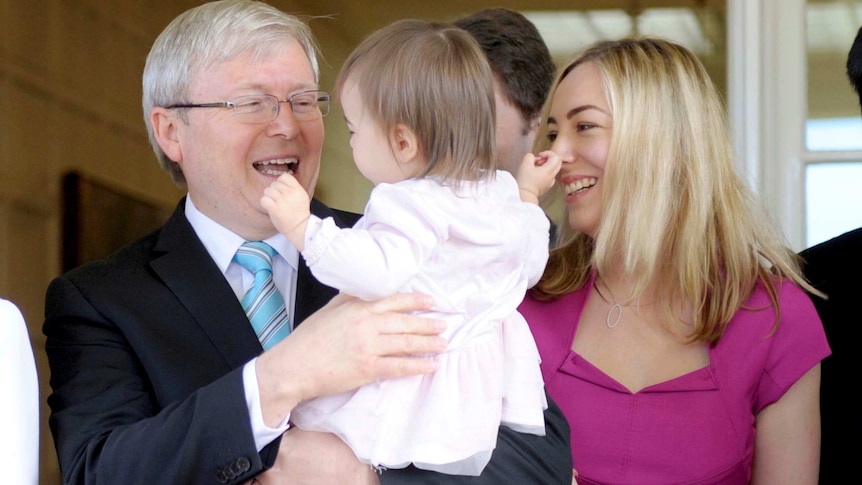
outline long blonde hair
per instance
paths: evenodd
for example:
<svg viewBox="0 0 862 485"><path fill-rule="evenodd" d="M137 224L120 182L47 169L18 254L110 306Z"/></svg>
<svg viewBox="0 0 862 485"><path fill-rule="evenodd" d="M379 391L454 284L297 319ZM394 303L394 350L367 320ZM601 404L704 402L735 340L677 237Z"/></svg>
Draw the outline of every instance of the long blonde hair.
<svg viewBox="0 0 862 485"><path fill-rule="evenodd" d="M582 63L592 62L600 72L614 121L605 171L601 223L595 240L563 224L557 246L552 252L543 278L532 291L538 299L552 299L585 286L594 270L600 275L619 270L632 279L633 289L626 301L637 299L652 282L659 311L669 324L686 325L674 305L682 300L692 305L694 321L689 337L693 341L718 342L734 314L743 306L757 284L763 284L780 319L777 288L783 278L816 293L801 275L796 254L788 247L781 232L761 207L755 196L735 170L733 150L720 97L700 61L687 48L652 36L597 42L573 58L558 76L551 96L568 73Z"/></svg>

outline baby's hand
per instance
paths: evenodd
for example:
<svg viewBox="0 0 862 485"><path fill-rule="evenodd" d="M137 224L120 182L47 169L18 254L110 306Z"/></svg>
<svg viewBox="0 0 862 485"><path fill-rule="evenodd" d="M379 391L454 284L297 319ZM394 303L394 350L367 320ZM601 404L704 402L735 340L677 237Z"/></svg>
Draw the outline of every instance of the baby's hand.
<svg viewBox="0 0 862 485"><path fill-rule="evenodd" d="M554 185L556 176L560 169L561 165L561 158L551 150L547 150L542 152L537 156L530 153L526 154L518 168L516 177L521 193L522 200L529 202L538 203L539 198L550 189Z"/></svg>
<svg viewBox="0 0 862 485"><path fill-rule="evenodd" d="M269 213L271 221L277 230L286 235L291 242L301 251L303 246L305 228L310 215L310 199L307 192L291 174L283 174L264 190L260 205Z"/></svg>

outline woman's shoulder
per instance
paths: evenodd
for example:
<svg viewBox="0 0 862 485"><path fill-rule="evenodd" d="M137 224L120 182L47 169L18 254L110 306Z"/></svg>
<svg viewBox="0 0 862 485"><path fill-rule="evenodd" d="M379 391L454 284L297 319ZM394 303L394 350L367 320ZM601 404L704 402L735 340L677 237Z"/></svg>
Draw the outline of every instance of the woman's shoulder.
<svg viewBox="0 0 862 485"><path fill-rule="evenodd" d="M793 281L775 279L775 287L778 303L778 309L773 305L766 285L760 282L749 299L730 321L726 331L716 346L717 353L730 357L737 364L743 362L757 362L756 367L769 369L774 379L781 373L785 382L792 383L813 365L829 355L830 351L820 319L808 294Z"/></svg>
<svg viewBox="0 0 862 485"><path fill-rule="evenodd" d="M775 277L772 283L776 294L782 321L788 320L793 321L809 321L814 320L819 324L819 319L810 296L807 292L791 279ZM769 313L774 313L769 290L765 282L759 281L743 308L753 310L772 308Z"/></svg>
<svg viewBox="0 0 862 485"><path fill-rule="evenodd" d="M729 334L741 333L758 338L767 337L778 332L785 333L794 333L806 328L811 329L822 329L819 317L808 294L797 284L791 280L782 278L774 278L773 287L778 306L774 305L770 291L765 282L758 282L748 299L734 315L722 340ZM789 330L781 331L781 327L789 327Z"/></svg>

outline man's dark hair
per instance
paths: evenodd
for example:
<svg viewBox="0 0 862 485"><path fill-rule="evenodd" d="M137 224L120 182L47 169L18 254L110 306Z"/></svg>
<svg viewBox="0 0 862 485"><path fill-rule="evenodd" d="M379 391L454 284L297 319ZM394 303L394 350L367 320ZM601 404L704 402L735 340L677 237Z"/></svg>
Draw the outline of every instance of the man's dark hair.
<svg viewBox="0 0 862 485"><path fill-rule="evenodd" d="M848 55L846 66L848 77L854 89L859 97L860 105L862 107L862 27L860 27Z"/></svg>
<svg viewBox="0 0 862 485"><path fill-rule="evenodd" d="M506 96L519 110L527 122L539 115L549 93L556 69L548 48L534 24L521 13L503 8L491 8L478 11L455 21L455 25L469 32L478 42L485 52L492 70L504 88Z"/></svg>

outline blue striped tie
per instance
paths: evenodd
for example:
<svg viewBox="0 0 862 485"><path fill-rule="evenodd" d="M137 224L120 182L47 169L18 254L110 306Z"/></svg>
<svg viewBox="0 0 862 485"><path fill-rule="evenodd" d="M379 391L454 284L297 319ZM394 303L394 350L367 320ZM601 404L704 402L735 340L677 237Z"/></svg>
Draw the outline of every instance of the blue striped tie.
<svg viewBox="0 0 862 485"><path fill-rule="evenodd" d="M242 305L264 349L267 350L280 341L290 333L290 326L284 300L275 285L272 276L272 258L276 251L266 243L260 242L246 242L238 250L233 260L240 265L254 274L254 284L242 298Z"/></svg>

